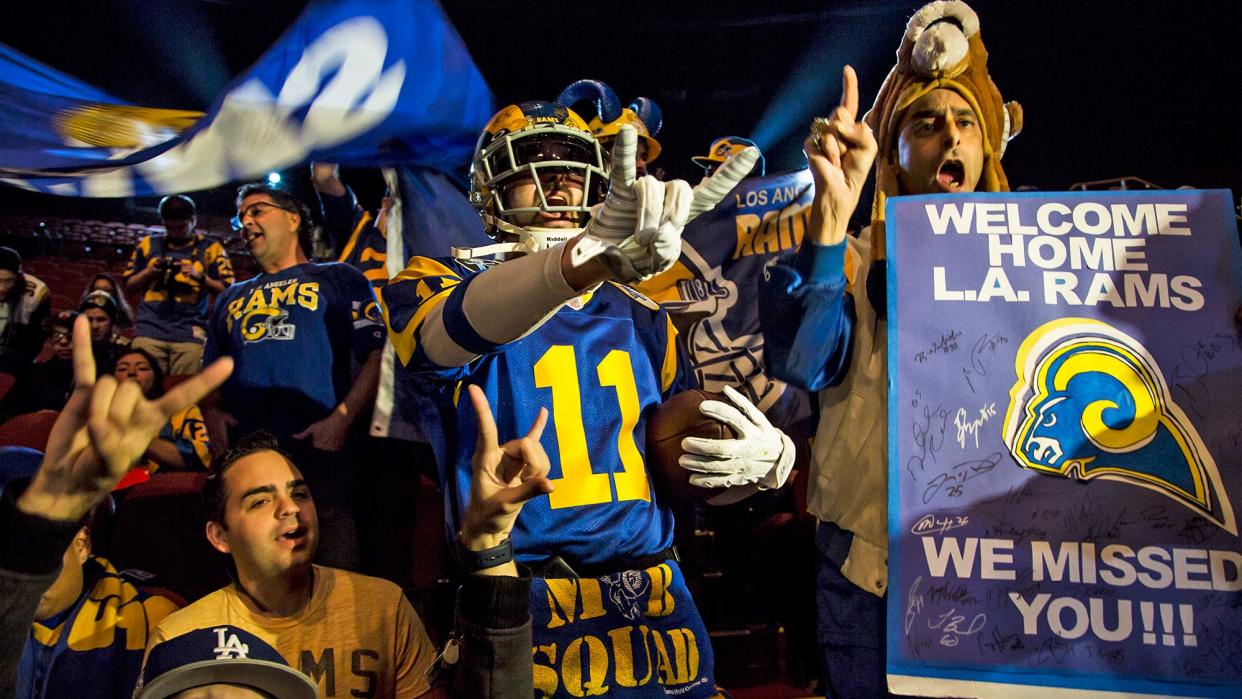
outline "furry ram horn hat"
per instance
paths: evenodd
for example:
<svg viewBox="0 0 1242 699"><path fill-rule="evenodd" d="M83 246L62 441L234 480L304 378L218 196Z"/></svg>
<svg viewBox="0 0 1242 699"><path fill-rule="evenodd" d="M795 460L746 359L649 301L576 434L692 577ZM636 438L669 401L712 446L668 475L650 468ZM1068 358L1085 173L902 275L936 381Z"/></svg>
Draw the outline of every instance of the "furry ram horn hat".
<svg viewBox="0 0 1242 699"><path fill-rule="evenodd" d="M1000 162L1008 142L1022 130L1023 111L1017 102L1004 103L987 70L987 52L981 39L978 16L966 3L959 0L937 0L922 7L909 21L897 54L897 62L882 85L873 106L864 119L876 135L879 149L876 164L877 177L872 212L872 249L874 259L884 259L884 214L886 197L900 195L894 158L901 117L905 109L932 89L952 89L969 103L982 125L984 141L984 162L979 184L979 191L1008 191L1009 186Z"/></svg>

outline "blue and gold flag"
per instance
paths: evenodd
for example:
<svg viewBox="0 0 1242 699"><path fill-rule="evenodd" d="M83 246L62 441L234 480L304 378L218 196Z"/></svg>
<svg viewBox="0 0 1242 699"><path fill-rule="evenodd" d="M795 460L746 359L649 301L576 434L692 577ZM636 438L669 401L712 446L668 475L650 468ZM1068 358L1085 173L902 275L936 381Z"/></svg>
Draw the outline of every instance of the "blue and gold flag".
<svg viewBox="0 0 1242 699"><path fill-rule="evenodd" d="M467 164L477 133L491 113L491 94L458 35L433 0L325 0L313 3L257 64L233 81L206 114L139 107L127 103L1 46L0 50L0 182L35 191L82 197L129 197L199 190L258 176L314 159L360 167L400 163L453 172Z"/></svg>

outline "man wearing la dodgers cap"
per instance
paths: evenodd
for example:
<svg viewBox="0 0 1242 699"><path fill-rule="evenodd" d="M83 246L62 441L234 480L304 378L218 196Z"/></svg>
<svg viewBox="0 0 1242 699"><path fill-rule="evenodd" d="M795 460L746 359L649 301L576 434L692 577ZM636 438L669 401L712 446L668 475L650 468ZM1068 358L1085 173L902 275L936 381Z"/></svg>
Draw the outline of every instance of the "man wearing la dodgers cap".
<svg viewBox="0 0 1242 699"><path fill-rule="evenodd" d="M277 697L281 699L318 699L319 695L316 685L306 676L290 668L281 655L271 646L246 630L231 625L221 625L184 634L153 648L136 691L136 699L205 699L209 697ZM225 692L225 688L238 691Z"/></svg>

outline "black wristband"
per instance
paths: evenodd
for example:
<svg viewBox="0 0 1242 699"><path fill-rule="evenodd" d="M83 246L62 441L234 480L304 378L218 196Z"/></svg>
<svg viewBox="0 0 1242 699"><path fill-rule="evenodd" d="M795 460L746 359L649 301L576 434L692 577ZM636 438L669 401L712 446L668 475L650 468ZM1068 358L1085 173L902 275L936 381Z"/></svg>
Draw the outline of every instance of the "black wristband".
<svg viewBox="0 0 1242 699"><path fill-rule="evenodd" d="M510 562L514 560L514 551L511 539L508 537L497 546L479 551L472 551L462 545L459 537L457 547L459 560L466 572L471 572L495 567Z"/></svg>

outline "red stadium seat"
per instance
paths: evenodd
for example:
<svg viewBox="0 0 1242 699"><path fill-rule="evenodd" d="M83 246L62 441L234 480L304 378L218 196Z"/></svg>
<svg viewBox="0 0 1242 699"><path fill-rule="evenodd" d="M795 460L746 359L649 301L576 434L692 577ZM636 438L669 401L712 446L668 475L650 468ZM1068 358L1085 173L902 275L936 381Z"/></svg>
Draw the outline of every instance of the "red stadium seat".
<svg viewBox="0 0 1242 699"><path fill-rule="evenodd" d="M15 378L13 375L5 373L0 373L0 401L4 398L15 382Z"/></svg>
<svg viewBox="0 0 1242 699"><path fill-rule="evenodd" d="M21 446L43 451L46 447L48 436L59 414L56 410L43 410L14 417L0 426L0 446Z"/></svg>
<svg viewBox="0 0 1242 699"><path fill-rule="evenodd" d="M191 602L227 584L228 577L225 559L210 546L204 533L206 512L201 493L206 473L157 473L146 482L114 494L118 504L104 554L120 569L135 568L154 573L162 584L174 590Z"/></svg>

